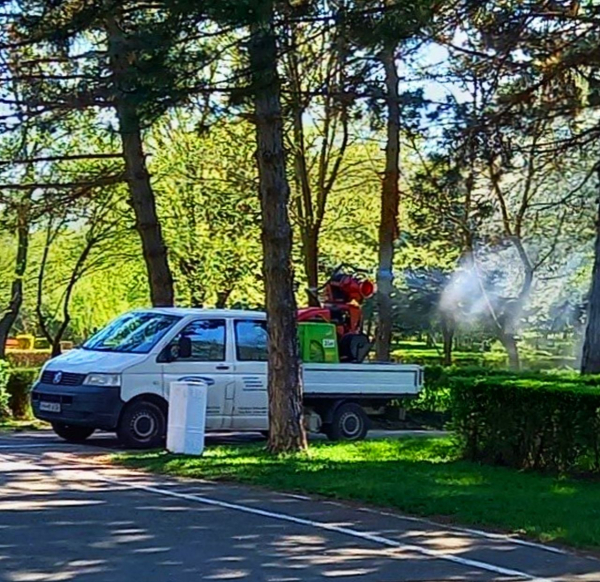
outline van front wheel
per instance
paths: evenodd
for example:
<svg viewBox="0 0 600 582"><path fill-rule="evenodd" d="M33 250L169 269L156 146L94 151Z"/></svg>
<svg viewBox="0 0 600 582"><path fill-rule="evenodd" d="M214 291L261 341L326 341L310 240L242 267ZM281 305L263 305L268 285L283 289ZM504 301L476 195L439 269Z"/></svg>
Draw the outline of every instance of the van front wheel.
<svg viewBox="0 0 600 582"><path fill-rule="evenodd" d="M136 401L127 406L122 415L117 431L117 435L119 439L126 447L138 449L144 449L157 448L163 445L166 431L166 420L164 412L157 404L147 401Z"/></svg>
<svg viewBox="0 0 600 582"><path fill-rule="evenodd" d="M67 442L76 443L81 443L83 442L94 433L95 429L93 428L74 425L70 425L62 423L55 423L52 423L53 430L56 434Z"/></svg>

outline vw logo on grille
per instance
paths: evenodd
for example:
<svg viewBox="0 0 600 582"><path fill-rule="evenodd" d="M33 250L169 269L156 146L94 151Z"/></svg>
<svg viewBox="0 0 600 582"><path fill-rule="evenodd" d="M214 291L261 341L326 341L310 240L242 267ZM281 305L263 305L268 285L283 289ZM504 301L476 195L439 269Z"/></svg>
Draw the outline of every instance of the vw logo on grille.
<svg viewBox="0 0 600 582"><path fill-rule="evenodd" d="M58 384L61 382L63 374L59 371L54 374L53 381L54 384Z"/></svg>

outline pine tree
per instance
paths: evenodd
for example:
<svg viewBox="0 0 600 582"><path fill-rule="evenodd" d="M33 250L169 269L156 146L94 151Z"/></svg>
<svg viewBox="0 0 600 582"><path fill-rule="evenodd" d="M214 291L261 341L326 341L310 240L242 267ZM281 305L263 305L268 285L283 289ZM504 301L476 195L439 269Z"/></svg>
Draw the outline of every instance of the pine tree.
<svg viewBox="0 0 600 582"><path fill-rule="evenodd" d="M26 47L28 58L20 58L15 77L29 88L22 99L35 116L49 125L56 125L62 119L93 111L106 129L108 111L115 116L125 169L124 176L127 184L146 263L153 305L173 305L173 282L156 208L155 198L145 159L142 134L160 115L201 88L200 72L205 62L206 54L200 41L191 42L190 38L198 39L197 16L181 11L178 2L164 3L159 7L132 1L98 0L84 2L72 0L50 3L38 0L5 3L10 9L10 22L4 32L2 50L6 53L19 56ZM8 106L23 104L8 100Z"/></svg>
<svg viewBox="0 0 600 582"><path fill-rule="evenodd" d="M376 341L376 356L379 361L386 361L390 359L393 319L393 273L395 244L399 236L399 216L401 199L400 184L400 141L403 125L401 102L406 100L401 90L398 69L398 59L409 51L424 35L427 30L433 27L434 17L443 4L434 0L421 0L409 3L396 0L375 0L367 2L354 2L349 11L349 19L356 45L376 57L376 68L383 70L384 86L379 88L373 80L373 72L366 80L371 89L377 87L371 100L374 115L380 115L381 105L380 100L384 102L386 134L385 155L385 167L382 173L381 206L378 240L377 303L378 317Z"/></svg>
<svg viewBox="0 0 600 582"><path fill-rule="evenodd" d="M283 124L278 73L277 42L274 27L275 8L273 2L266 0L256 8L257 19L251 26L252 37L249 44L249 51L256 130L262 221L263 262L269 335L269 376L268 380L270 424L269 447L272 452L278 453L305 449L307 445L302 416L302 386L296 327L296 304L293 286L293 274L291 262L292 238L289 210L290 189L287 181L285 155L283 141Z"/></svg>

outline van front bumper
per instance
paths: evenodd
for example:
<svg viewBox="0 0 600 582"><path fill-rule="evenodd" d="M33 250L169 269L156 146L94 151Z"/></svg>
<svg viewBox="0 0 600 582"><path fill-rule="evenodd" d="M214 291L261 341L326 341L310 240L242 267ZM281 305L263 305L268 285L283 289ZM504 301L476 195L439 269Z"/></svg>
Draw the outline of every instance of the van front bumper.
<svg viewBox="0 0 600 582"><path fill-rule="evenodd" d="M106 430L115 430L124 404L120 397L120 387L69 386L55 385L39 382L34 385L31 395L31 404L35 417L43 421L54 422ZM54 408L54 410L41 410L45 408Z"/></svg>

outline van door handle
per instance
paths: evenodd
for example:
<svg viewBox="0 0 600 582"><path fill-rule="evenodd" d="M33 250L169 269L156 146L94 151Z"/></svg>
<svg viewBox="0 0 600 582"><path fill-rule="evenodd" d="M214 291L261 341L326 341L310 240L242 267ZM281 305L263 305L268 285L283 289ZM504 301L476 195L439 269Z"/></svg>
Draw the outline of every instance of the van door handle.
<svg viewBox="0 0 600 582"><path fill-rule="evenodd" d="M231 368L227 365L218 365L217 364L216 369L221 371L228 370Z"/></svg>

